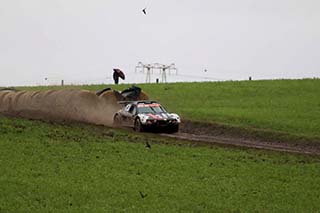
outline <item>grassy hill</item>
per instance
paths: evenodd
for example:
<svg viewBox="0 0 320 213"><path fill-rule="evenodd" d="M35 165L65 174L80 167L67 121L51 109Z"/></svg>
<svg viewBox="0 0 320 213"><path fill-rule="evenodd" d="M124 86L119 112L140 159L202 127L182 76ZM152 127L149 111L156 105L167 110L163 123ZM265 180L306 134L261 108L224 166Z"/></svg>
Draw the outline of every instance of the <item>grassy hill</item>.
<svg viewBox="0 0 320 213"><path fill-rule="evenodd" d="M262 151L215 147L203 147L172 139L162 138L152 134L136 134L130 131L80 124L59 124L0 117L0 212L35 211L130 211L135 212L220 211L307 212L315 212L320 210L320 160L316 157ZM178 112L184 119L221 124L238 128L260 129L272 132L283 132L290 135L315 138L319 138L320 80L278 80L276 81L256 81L164 84L145 84L139 85L154 99L161 101L169 110ZM93 90L97 90L111 85L91 85L75 87ZM45 90L49 87L20 88L22 89L35 90ZM128 85L111 86L117 89L125 89ZM145 147L146 141L152 145L151 150ZM62 87L52 87L58 90Z"/></svg>
<svg viewBox="0 0 320 213"><path fill-rule="evenodd" d="M218 211L227 212L239 211L280 212L315 212L320 210L320 162L318 158L252 150L229 149L216 147L196 147L177 141L160 138L151 134L136 134L131 132L81 124L59 124L0 117L0 212L69 211L100 211L104 212L117 211L144 212ZM152 145L151 150L144 147L147 141Z"/></svg>
<svg viewBox="0 0 320 213"><path fill-rule="evenodd" d="M320 138L320 79L306 79L304 80L278 80L244 81L193 83L153 84L144 84L138 85L153 99L158 100L171 111L178 112L183 118L196 121L216 123L243 128L251 128L285 133L291 135L299 137ZM105 87L110 87L122 90L130 85L89 85L87 86L69 86L69 88L82 88L92 90L98 90ZM48 87L33 87L28 90L48 89ZM61 87L53 87L58 89Z"/></svg>

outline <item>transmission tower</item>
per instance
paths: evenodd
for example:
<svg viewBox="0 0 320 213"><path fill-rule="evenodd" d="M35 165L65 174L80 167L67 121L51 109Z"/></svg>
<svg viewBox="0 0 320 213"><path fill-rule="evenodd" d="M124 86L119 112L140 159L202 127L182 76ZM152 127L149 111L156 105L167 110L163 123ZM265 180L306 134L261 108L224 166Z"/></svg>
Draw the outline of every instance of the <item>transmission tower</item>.
<svg viewBox="0 0 320 213"><path fill-rule="evenodd" d="M161 81L162 83L166 83L167 82L166 71L167 67L165 66L163 66L161 70Z"/></svg>
<svg viewBox="0 0 320 213"><path fill-rule="evenodd" d="M146 72L146 83L151 83L151 72L150 72L152 68L152 67L149 63L148 65L144 65L144 69L145 67L147 71Z"/></svg>
<svg viewBox="0 0 320 213"><path fill-rule="evenodd" d="M144 64L141 62L139 62L135 68L135 72L137 72L139 71L143 73L146 73L146 83L151 83L151 74L153 74L153 70L159 70L159 74L161 75L161 82L166 83L167 81L167 73L168 71L170 76L173 71L174 71L177 76L178 73L177 68L176 68L174 63L170 64L171 65L166 65L158 63L148 64Z"/></svg>

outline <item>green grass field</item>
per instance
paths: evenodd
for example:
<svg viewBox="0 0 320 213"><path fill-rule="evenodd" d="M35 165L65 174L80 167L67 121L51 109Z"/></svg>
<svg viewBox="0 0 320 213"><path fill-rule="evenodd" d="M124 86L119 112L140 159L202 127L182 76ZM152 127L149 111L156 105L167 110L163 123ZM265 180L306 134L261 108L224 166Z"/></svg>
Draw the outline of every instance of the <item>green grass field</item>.
<svg viewBox="0 0 320 213"><path fill-rule="evenodd" d="M104 127L79 124L57 124L0 117L0 212L58 212L62 211L103 212L127 211L132 212L214 212L218 211L229 212L316 212L320 210L320 162L319 158L270 152L213 147L195 147L178 141L168 140L149 134L137 134L122 130L115 130ZM153 145L151 149L144 148L146 140Z"/></svg>
<svg viewBox="0 0 320 213"><path fill-rule="evenodd" d="M276 80L254 81L238 81L222 82L200 83L149 84L144 84L138 85L153 99L158 100L171 111L177 112L185 119L197 121L211 122L243 128L251 128L267 130L271 132L278 131L299 137L314 138L320 138L320 80L304 79L306 80ZM94 85L90 86L72 86L72 88L82 88L92 90L98 90L102 88L111 86L112 88L119 89L127 88L129 85ZM48 89L48 87L34 87L26 89L36 90L41 89ZM53 87L58 89L62 87Z"/></svg>

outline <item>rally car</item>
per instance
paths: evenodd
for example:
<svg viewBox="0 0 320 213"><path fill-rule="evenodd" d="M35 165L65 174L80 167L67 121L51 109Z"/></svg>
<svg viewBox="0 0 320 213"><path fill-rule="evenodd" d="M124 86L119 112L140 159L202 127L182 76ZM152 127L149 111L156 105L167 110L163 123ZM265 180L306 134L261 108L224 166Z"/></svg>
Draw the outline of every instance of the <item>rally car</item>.
<svg viewBox="0 0 320 213"><path fill-rule="evenodd" d="M161 105L161 104L155 101L134 101L130 102L118 102L124 105L124 107L115 113L113 120L115 126L119 126L132 127L136 131L141 132L147 130L157 130L173 133L179 131L179 125L181 122L180 118L177 114L173 113L168 113Z"/></svg>

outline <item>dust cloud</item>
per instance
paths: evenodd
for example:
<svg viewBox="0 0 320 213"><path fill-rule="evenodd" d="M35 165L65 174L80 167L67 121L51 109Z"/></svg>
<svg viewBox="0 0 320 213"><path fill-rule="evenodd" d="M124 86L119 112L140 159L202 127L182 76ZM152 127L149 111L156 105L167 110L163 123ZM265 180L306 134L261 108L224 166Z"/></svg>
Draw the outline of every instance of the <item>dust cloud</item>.
<svg viewBox="0 0 320 213"><path fill-rule="evenodd" d="M15 116L32 119L39 119L53 121L75 121L111 126L113 122L113 114L122 107L116 102L120 99L117 96L118 92L110 90L98 96L93 92L85 90L73 90L69 89L67 90L59 90L37 91L32 92L30 91L22 91L4 90L0 91L0 113ZM146 100L149 98L145 93L141 92L137 98L137 100Z"/></svg>

